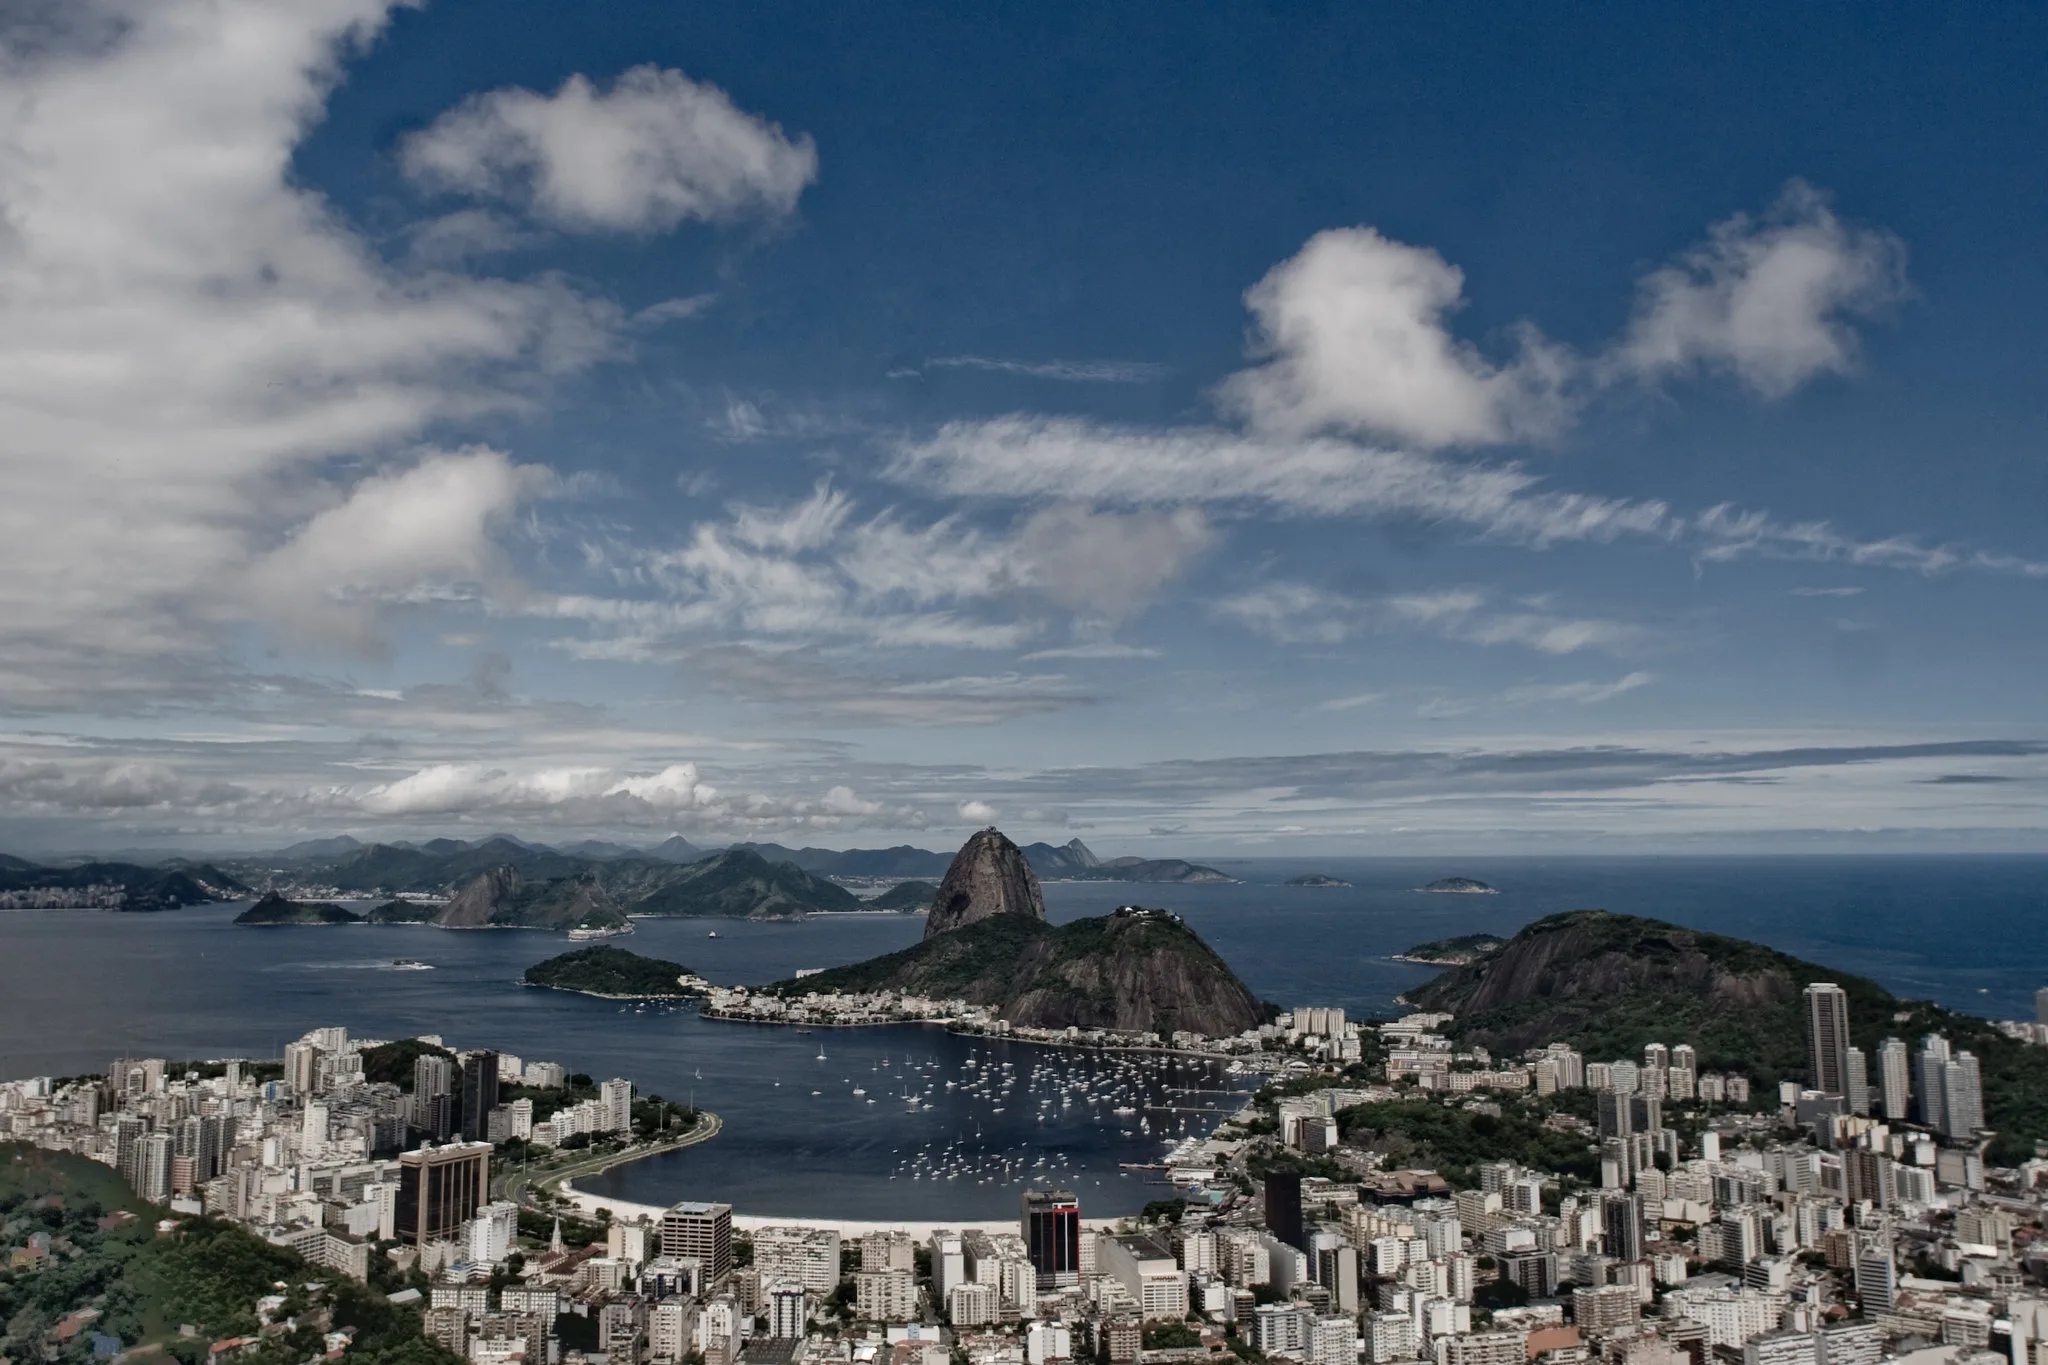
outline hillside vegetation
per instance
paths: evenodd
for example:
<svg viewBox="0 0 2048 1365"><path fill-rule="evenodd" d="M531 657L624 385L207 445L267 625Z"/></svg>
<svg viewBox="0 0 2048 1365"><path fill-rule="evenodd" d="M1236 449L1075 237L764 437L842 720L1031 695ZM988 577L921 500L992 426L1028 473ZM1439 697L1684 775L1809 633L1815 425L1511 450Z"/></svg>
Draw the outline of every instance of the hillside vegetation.
<svg viewBox="0 0 2048 1365"><path fill-rule="evenodd" d="M897 883L879 896L863 902L863 907L872 910L894 910L906 912L929 910L938 889L935 883L914 880Z"/></svg>
<svg viewBox="0 0 2048 1365"><path fill-rule="evenodd" d="M330 902L304 902L289 900L275 892L267 894L235 918L234 925L262 927L285 926L328 926L363 923L363 917Z"/></svg>
<svg viewBox="0 0 2048 1365"><path fill-rule="evenodd" d="M1791 957L1762 945L1650 919L1591 910L1552 915L1528 925L1505 944L1406 993L1419 1009L1451 1012L1453 1037L1509 1053L1555 1041L1569 1042L1592 1059L1638 1057L1647 1042L1690 1043L1698 1050L1701 1070L1740 1072L1769 1087L1782 1080L1807 1081L1807 1041L1801 993L1813 981L1834 981L1848 994L1852 1042L1871 1056L1883 1037L1897 1036L1914 1045L1926 1033L1939 1032L1980 1058L1987 1123L2000 1133L1990 1155L2000 1161L2024 1160L2048 1134L2048 1051L2007 1039L1988 1022L1925 1002L1901 1000L1873 981Z"/></svg>
<svg viewBox="0 0 2048 1365"><path fill-rule="evenodd" d="M1100 1028L1167 1033L1181 1028L1221 1037L1258 1025L1264 1009L1223 960L1178 918L1149 911L1078 920L1057 927L1023 915L1005 914L967 924L905 950L768 987L778 993L891 991L942 998L961 998L991 1008L1011 1023L1026 1026Z"/></svg>
<svg viewBox="0 0 2048 1365"><path fill-rule="evenodd" d="M679 963L647 957L608 945L598 945L555 956L525 969L524 980L529 985L615 998L654 998L681 997L692 993L678 982L690 970Z"/></svg>
<svg viewBox="0 0 2048 1365"><path fill-rule="evenodd" d="M265 1243L239 1228L210 1219L188 1218L172 1234L155 1235L154 1220L163 1212L144 1203L114 1173L80 1156L0 1143L0 1266L42 1232L63 1253L0 1275L0 1359L58 1359L48 1335L64 1316L89 1308L100 1314L89 1327L128 1348L149 1344L180 1365L202 1365L213 1341L257 1335L256 1300L277 1291L285 1294L285 1316L299 1318L301 1327L264 1338L252 1365L290 1365L322 1354L322 1333L308 1320L316 1308L330 1315L332 1327L354 1336L345 1358L377 1365L458 1365L457 1358L421 1336L419 1311L390 1304L385 1296L396 1283L367 1286L310 1265L295 1253ZM62 1359L90 1359L91 1338L81 1333ZM179 1331L188 1323L196 1332L188 1338Z"/></svg>

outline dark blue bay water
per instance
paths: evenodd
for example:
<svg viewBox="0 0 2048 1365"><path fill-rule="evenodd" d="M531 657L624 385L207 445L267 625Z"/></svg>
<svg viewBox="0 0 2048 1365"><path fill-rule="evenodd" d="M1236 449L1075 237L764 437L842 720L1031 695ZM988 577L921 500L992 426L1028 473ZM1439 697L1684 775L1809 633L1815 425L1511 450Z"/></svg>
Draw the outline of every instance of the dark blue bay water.
<svg viewBox="0 0 2048 1365"><path fill-rule="evenodd" d="M681 1198L726 1198L748 1213L929 1220L1006 1217L1021 1185L1050 1171L1078 1185L1091 1212L1126 1212L1158 1192L1118 1163L1154 1161L1167 1140L1229 1100L1215 1068L1122 1063L1085 1054L956 1039L934 1029L796 1032L703 1021L687 1010L645 1010L518 986L521 970L565 947L557 936L511 932L453 933L406 927L234 929L235 906L150 916L71 912L0 912L0 1075L95 1071L124 1051L168 1056L277 1055L281 1043L318 1024L343 1023L363 1037L442 1033L454 1046L489 1046L610 1076L717 1110L728 1126L714 1143L611 1173L599 1192L655 1204ZM1182 912L1260 994L1284 1005L1314 1001L1377 1013L1429 971L1386 960L1419 941L1480 929L1506 933L1545 913L1596 905L1746 937L1973 1013L2024 1018L2048 968L2048 857L1797 858L1317 859L1218 862L1245 884L1215 887L1047 886L1054 919L1096 914L1131 898ZM643 921L628 947L688 963L716 981L753 983L895 950L918 938L920 918L847 915L791 924L719 924ZM1477 877L1501 889L1497 896L1423 895L1413 889L1446 874ZM1351 880L1349 889L1288 888L1279 883L1306 870ZM389 970L400 955L435 964L431 973ZM977 1081L992 1069L1010 1085Z"/></svg>

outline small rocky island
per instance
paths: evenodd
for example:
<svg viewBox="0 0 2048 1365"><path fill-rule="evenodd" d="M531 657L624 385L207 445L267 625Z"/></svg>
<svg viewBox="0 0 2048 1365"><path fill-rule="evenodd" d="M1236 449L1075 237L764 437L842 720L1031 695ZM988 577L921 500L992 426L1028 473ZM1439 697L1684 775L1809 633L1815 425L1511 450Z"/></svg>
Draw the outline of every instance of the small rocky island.
<svg viewBox="0 0 2048 1365"><path fill-rule="evenodd" d="M647 999L680 998L701 994L700 980L683 964L644 956L622 949L601 945L565 953L529 967L524 974L525 984L613 999Z"/></svg>
<svg viewBox="0 0 2048 1365"><path fill-rule="evenodd" d="M241 926L263 927L344 925L362 923L363 917L330 902L302 902L290 900L274 891L264 896L235 918L233 924Z"/></svg>
<svg viewBox="0 0 2048 1365"><path fill-rule="evenodd" d="M1433 941L1412 947L1404 953L1395 955L1392 960L1434 966L1465 966L1502 947L1506 940L1494 934L1476 933Z"/></svg>
<svg viewBox="0 0 2048 1365"><path fill-rule="evenodd" d="M1353 885L1347 881L1323 874L1310 873L1287 879L1284 885L1295 887L1338 888L1348 888Z"/></svg>
<svg viewBox="0 0 2048 1365"><path fill-rule="evenodd" d="M1496 889L1481 881L1465 877L1453 876L1433 881L1418 889L1425 893L1448 894L1497 894Z"/></svg>

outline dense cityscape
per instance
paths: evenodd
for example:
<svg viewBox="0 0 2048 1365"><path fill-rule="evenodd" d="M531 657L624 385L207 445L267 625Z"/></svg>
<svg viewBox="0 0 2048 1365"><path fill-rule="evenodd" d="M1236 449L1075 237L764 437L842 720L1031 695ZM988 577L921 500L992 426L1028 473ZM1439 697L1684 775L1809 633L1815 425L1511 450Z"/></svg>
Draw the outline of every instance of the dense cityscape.
<svg viewBox="0 0 2048 1365"><path fill-rule="evenodd" d="M1004 0L0 0L0 1365L2048 1365L2048 173L2048 4Z"/></svg>
<svg viewBox="0 0 2048 1365"><path fill-rule="evenodd" d="M1761 1093L1741 1072L1703 1073L1688 1042L1653 1043L1638 1057L1593 1060L1559 1042L1511 1059L1454 1046L1438 1013L1361 1023L1332 1008L1298 1007L1231 1046L1267 1083L1215 1133L1173 1145L1143 1216L1103 1221L1068 1189L1028 1189L1015 1226L889 1228L739 1216L723 1202L615 1213L561 1177L685 1142L712 1118L636 1094L630 1080L566 1075L561 1065L419 1038L393 1044L323 1027L286 1046L281 1063L117 1059L103 1075L0 1084L0 1116L15 1141L112 1167L165 1221L221 1220L304 1259L307 1277L361 1281L416 1317L421 1336L478 1365L855 1363L1017 1365L1279 1359L1307 1365L1574 1365L1866 1365L1888 1357L1966 1360L1975 1352L2032 1365L2048 1314L2033 1242L2048 1202L2048 1159L1989 1166L1977 1059L1938 1036L1885 1040L1872 1059L1851 1044L1843 988L1816 982L1804 991L1810 1078ZM28 1218L0 1220L11 1277L29 1276L64 1252ZM264 1326L244 1344L202 1340L214 1357L256 1349L300 1326L276 1305L249 1304ZM1464 1151L1439 1135L1435 1167L1406 1162L1399 1135L1458 1126L1475 1136ZM50 1351L92 1325L91 1309L50 1325Z"/></svg>

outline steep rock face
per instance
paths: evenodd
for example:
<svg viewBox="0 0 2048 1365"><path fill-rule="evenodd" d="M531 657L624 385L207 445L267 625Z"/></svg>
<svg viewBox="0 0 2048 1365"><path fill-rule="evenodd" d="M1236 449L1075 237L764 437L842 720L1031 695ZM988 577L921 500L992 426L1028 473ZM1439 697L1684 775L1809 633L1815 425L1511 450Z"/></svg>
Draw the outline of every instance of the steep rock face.
<svg viewBox="0 0 2048 1365"><path fill-rule="evenodd" d="M516 867L498 867L478 876L454 896L433 922L441 928L518 928L563 929L582 927L618 927L627 921L600 881L589 875L530 882Z"/></svg>
<svg viewBox="0 0 2048 1365"><path fill-rule="evenodd" d="M964 926L1001 915L1018 915L1042 922L1046 916L1039 882L1020 848L991 826L971 836L955 857L934 898L923 937L928 940Z"/></svg>
<svg viewBox="0 0 2048 1365"><path fill-rule="evenodd" d="M435 919L434 924L446 928L486 928L503 907L509 906L513 897L524 885L525 879L514 867L501 866L483 873L463 887L447 904Z"/></svg>

